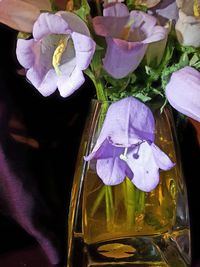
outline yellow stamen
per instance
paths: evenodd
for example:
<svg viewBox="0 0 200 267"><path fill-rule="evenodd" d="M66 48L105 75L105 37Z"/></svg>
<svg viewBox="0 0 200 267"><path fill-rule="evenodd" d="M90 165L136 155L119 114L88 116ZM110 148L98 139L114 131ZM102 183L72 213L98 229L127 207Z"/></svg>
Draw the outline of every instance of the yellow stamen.
<svg viewBox="0 0 200 267"><path fill-rule="evenodd" d="M128 40L130 33L131 27L134 22L134 21L133 17L132 20L131 18L125 26L123 30L121 38L124 40Z"/></svg>
<svg viewBox="0 0 200 267"><path fill-rule="evenodd" d="M199 0L194 0L193 9L194 15L195 17L199 17L200 15L200 7Z"/></svg>
<svg viewBox="0 0 200 267"><path fill-rule="evenodd" d="M53 54L52 60L52 64L55 70L57 75L60 75L61 73L60 69L59 68L60 63L62 58L62 56L67 46L68 40L68 38L64 38L60 40L57 47L56 48Z"/></svg>

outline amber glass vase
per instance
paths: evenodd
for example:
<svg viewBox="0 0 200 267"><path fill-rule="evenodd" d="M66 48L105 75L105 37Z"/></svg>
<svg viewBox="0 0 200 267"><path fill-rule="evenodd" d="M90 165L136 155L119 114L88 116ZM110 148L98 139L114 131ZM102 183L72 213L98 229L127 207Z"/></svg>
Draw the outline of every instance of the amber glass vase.
<svg viewBox="0 0 200 267"><path fill-rule="evenodd" d="M68 262L68 267L82 267L141 266L148 267L153 266L162 267L160 266L181 267L190 266L190 230L188 212L187 192L182 173L177 141L174 126L172 114L167 107L161 115L159 110L153 111L156 122L155 143L177 164L169 171L160 171L160 183L154 190L148 193L143 192L138 189L131 183L129 179L125 179L123 183L115 186L105 186L97 175L95 165L95 160L88 162L84 162L84 155L88 155L91 151L98 137L106 111L105 112L107 103L103 103L93 100L90 114L84 130L79 152L71 196L71 201L69 217Z"/></svg>

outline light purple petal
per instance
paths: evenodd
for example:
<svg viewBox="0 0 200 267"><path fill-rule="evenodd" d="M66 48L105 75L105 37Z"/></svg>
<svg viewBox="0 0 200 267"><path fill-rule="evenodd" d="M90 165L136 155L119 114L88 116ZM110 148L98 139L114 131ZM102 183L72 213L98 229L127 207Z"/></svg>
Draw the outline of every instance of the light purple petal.
<svg viewBox="0 0 200 267"><path fill-rule="evenodd" d="M0 3L0 22L5 24L14 29L25 32L31 32L33 27L33 25L40 13L40 11L35 2L35 5L29 1L29 3L19 0L1 0Z"/></svg>
<svg viewBox="0 0 200 267"><path fill-rule="evenodd" d="M79 17L75 14L71 12L61 11L60 11L56 13L56 14L62 17L67 23L70 29L72 29L73 32L75 32L88 36L90 36L90 32L85 22Z"/></svg>
<svg viewBox="0 0 200 267"><path fill-rule="evenodd" d="M153 155L155 159L155 161L158 167L161 169L166 171L170 169L175 165L165 153L158 147L153 143L151 145Z"/></svg>
<svg viewBox="0 0 200 267"><path fill-rule="evenodd" d="M200 72L195 69L191 67L187 66L173 73L169 82L166 87L166 96L170 104L177 110L185 115L190 117L200 122Z"/></svg>
<svg viewBox="0 0 200 267"><path fill-rule="evenodd" d="M48 96L55 92L55 91L57 88L57 82L58 78L56 74L54 69L50 69L44 77L39 87L37 88L40 93L44 96Z"/></svg>
<svg viewBox="0 0 200 267"><path fill-rule="evenodd" d="M70 29L68 24L61 16L53 14L47 13L42 13L39 17L35 23L33 27L33 35L34 39L39 40L46 36L50 34L69 34L71 33L71 29Z"/></svg>
<svg viewBox="0 0 200 267"><path fill-rule="evenodd" d="M97 142L94 148L90 154L83 158L87 161L90 161L92 159L103 159L112 158L114 153L116 154L114 155L119 157L124 151L125 150L121 147L116 147L112 144L110 142L108 139L106 139L101 143Z"/></svg>
<svg viewBox="0 0 200 267"><path fill-rule="evenodd" d="M160 3L154 7L150 9L149 8L149 13L153 14L156 18L157 17L161 25L165 25L168 20L173 20L177 21L178 17L178 12L177 1L173 0L162 0L164 1L160 1ZM190 0L188 1L192 2Z"/></svg>
<svg viewBox="0 0 200 267"><path fill-rule="evenodd" d="M106 37L107 44L107 48L105 57L103 60L103 65L106 71L113 77L117 79L118 79L122 78L126 76L137 68L144 56L147 46L144 44L135 44L135 45L126 41L117 39L113 40L113 39L108 37L107 39Z"/></svg>
<svg viewBox="0 0 200 267"><path fill-rule="evenodd" d="M26 77L27 75L27 77L38 91L44 96L48 96L54 92L56 90L57 86L57 76L54 70L52 69L48 71L44 77L39 77L38 72L34 69L36 68L30 68L27 72Z"/></svg>
<svg viewBox="0 0 200 267"><path fill-rule="evenodd" d="M155 26L153 30L151 35L142 42L146 44L162 40L166 37L167 33L167 29L163 27L159 26Z"/></svg>
<svg viewBox="0 0 200 267"><path fill-rule="evenodd" d="M151 145L150 145L146 142L145 142L140 145L138 153L138 157L134 157L135 151L135 150L132 151L127 154L128 159L126 161L128 165L132 171L134 175L132 181L134 185L138 188L143 191L148 192L152 191L158 185L159 181L159 169L155 161L152 151Z"/></svg>
<svg viewBox="0 0 200 267"><path fill-rule="evenodd" d="M66 76L62 75L58 78L58 89L62 97L66 97L72 94L78 89L79 89L82 84L84 83L85 79L81 70L80 70L77 66L69 77L64 77Z"/></svg>
<svg viewBox="0 0 200 267"><path fill-rule="evenodd" d="M131 11L130 14L130 19L133 19L133 27L141 29L141 31L145 33L145 37L147 37L151 35L154 27L156 24L156 18L150 15L140 11Z"/></svg>
<svg viewBox="0 0 200 267"><path fill-rule="evenodd" d="M130 169L125 162L120 159L118 158L120 157L115 157L114 154L112 158L105 159L101 159L97 160L97 164L96 167L98 176L103 180L104 184L109 185L116 185L122 183L126 176L128 176L131 180L133 176L133 175Z"/></svg>
<svg viewBox="0 0 200 267"><path fill-rule="evenodd" d="M164 18L166 18L170 20L174 20L177 21L178 17L178 10L177 6L176 1L174 1L170 3L169 2L168 6L162 8L162 6L159 8L157 8L156 13L160 16Z"/></svg>
<svg viewBox="0 0 200 267"><path fill-rule="evenodd" d="M93 55L94 54L96 45L94 41L89 37L85 35L80 34L75 32L73 32L72 37L76 55L76 63L80 70L82 70L86 69L89 65L92 59Z"/></svg>
<svg viewBox="0 0 200 267"><path fill-rule="evenodd" d="M122 17L127 16L129 15L129 11L127 6L121 3L114 3L112 4L111 4L107 6L103 10L103 16Z"/></svg>
<svg viewBox="0 0 200 267"><path fill-rule="evenodd" d="M124 27L128 22L129 20L129 16L123 17L108 17L96 16L98 17L94 17L92 21L93 22L93 26L95 30L96 34L97 34L104 37L111 36L115 38L119 38L122 36Z"/></svg>
<svg viewBox="0 0 200 267"><path fill-rule="evenodd" d="M30 40L18 39L17 43L16 52L17 58L19 62L23 67L27 69L33 66L34 62L34 56L33 49L32 49L35 43L36 42L32 39Z"/></svg>

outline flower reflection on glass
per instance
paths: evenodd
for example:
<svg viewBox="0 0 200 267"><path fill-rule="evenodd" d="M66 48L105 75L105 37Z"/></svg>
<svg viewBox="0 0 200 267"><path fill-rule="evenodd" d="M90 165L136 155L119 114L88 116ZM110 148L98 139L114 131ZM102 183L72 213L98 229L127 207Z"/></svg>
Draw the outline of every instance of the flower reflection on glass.
<svg viewBox="0 0 200 267"><path fill-rule="evenodd" d="M114 103L109 107L101 132L92 152L84 159L88 161L94 159L98 160L96 166L98 176L101 178L106 185L115 185L120 183L127 177L131 180L136 187L143 191L149 192L155 188L159 182L159 169L168 170L174 166L172 162L165 153L160 150L154 143L155 122L152 113L148 107L133 97L129 97Z"/></svg>
<svg viewBox="0 0 200 267"><path fill-rule="evenodd" d="M96 34L106 37L107 48L105 56L103 60L103 66L108 73L113 77L118 79L126 76L137 68L144 56L149 43L155 42L164 39L166 35L166 28L156 25L156 18L143 12L139 11L131 11L129 14L128 8L124 4L118 3L109 6L104 9L104 16L98 16L93 19L93 23Z"/></svg>
<svg viewBox="0 0 200 267"><path fill-rule="evenodd" d="M60 12L55 14L45 13L41 14L33 26L33 35L34 39L27 40L19 39L17 43L17 56L19 61L24 68L28 70L26 74L28 79L38 90L42 95L47 96L53 93L58 88L61 96L66 97L70 95L80 87L84 83L85 79L83 75L82 70L86 69L90 63L95 50L95 42L90 37L90 33L85 23L77 16L69 12Z"/></svg>

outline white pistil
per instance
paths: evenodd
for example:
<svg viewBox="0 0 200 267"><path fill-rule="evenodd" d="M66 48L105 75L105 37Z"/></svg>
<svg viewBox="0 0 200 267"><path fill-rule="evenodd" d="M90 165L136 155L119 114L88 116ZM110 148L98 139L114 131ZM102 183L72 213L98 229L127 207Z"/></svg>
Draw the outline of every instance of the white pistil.
<svg viewBox="0 0 200 267"><path fill-rule="evenodd" d="M126 147L124 151L124 153L119 156L121 160L127 161L128 158L127 157L128 147Z"/></svg>

